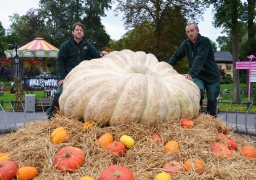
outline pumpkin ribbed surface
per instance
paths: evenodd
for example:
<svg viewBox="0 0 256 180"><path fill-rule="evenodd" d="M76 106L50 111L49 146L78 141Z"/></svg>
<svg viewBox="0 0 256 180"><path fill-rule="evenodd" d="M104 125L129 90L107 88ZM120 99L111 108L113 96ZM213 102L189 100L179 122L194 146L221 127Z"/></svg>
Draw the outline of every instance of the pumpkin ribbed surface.
<svg viewBox="0 0 256 180"><path fill-rule="evenodd" d="M158 62L157 58L152 54L147 54L144 52L135 52L126 50L112 52L101 58L82 62L71 71L66 77L64 81L63 90L59 100L60 106L60 112L65 115L87 120L93 120L102 125L108 124L113 125L135 123L133 122L151 125L175 118L193 118L199 113L199 104L200 96L198 87L192 81L188 80L182 75L177 73L172 66L165 62Z"/></svg>

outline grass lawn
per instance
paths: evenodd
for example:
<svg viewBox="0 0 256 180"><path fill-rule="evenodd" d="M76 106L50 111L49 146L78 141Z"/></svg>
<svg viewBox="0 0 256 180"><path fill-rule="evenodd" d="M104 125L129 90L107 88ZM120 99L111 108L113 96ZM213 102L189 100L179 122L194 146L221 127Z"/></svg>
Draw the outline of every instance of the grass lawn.
<svg viewBox="0 0 256 180"><path fill-rule="evenodd" d="M3 109L10 109L10 105L9 102L14 101L16 100L15 95L10 93L10 91L5 91L4 94L4 96L0 96L0 103L4 102L2 103L4 104L0 104L5 108ZM41 91L32 91L32 93L36 95L36 99L43 98L44 98L44 92L43 90ZM23 100L25 100L25 96L27 93L27 91L24 91ZM0 109L1 111L1 107ZM30 92L29 93L30 95Z"/></svg>
<svg viewBox="0 0 256 180"><path fill-rule="evenodd" d="M248 95L240 95L241 97L241 101L242 105L240 104L233 104L233 102L229 108L229 106L232 101L233 101L233 84L221 84L221 91L223 92L223 90L227 89L231 91L231 93L227 94L228 93L222 93L222 98L220 99L221 105L220 103L219 109L222 111L227 111L229 109L231 111L237 111L237 110L239 106L239 111L247 111ZM256 107L254 104L250 109L251 112L256 112ZM240 90L246 88L246 84L240 84ZM252 94L250 98L251 99L250 102L253 102L254 97ZM250 88L255 88L255 86L253 86Z"/></svg>

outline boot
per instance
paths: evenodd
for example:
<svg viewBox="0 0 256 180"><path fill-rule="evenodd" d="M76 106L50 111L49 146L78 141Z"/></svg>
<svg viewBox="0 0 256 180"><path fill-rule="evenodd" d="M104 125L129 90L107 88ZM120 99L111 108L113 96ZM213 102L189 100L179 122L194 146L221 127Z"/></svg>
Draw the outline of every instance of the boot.
<svg viewBox="0 0 256 180"><path fill-rule="evenodd" d="M213 100L212 102L212 100L208 100L207 103L207 113L210 114L210 115L215 117L216 119L217 115L217 100Z"/></svg>
<svg viewBox="0 0 256 180"><path fill-rule="evenodd" d="M200 106L201 108L203 104L204 94L204 90L202 89L200 89Z"/></svg>
<svg viewBox="0 0 256 180"><path fill-rule="evenodd" d="M49 121L53 116L54 118L54 113L55 115L57 111L59 108L59 104L58 99L59 101L60 94L55 94L52 101L51 105L47 110L46 116L47 114Z"/></svg>

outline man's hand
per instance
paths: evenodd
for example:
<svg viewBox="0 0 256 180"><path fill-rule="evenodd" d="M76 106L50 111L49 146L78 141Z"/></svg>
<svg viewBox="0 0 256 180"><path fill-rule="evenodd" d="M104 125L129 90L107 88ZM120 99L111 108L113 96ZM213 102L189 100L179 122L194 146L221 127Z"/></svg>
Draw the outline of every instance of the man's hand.
<svg viewBox="0 0 256 180"><path fill-rule="evenodd" d="M100 57L102 57L108 54L108 52L104 51L102 51L100 55Z"/></svg>
<svg viewBox="0 0 256 180"><path fill-rule="evenodd" d="M60 80L58 83L58 87L62 85L64 81L65 80Z"/></svg>
<svg viewBox="0 0 256 180"><path fill-rule="evenodd" d="M189 80L192 80L192 77L188 74L184 74L185 78Z"/></svg>

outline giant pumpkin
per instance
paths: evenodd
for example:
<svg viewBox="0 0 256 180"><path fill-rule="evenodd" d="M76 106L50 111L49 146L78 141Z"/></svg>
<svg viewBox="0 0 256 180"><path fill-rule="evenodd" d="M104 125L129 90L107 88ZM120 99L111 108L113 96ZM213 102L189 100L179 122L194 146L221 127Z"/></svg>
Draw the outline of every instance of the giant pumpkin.
<svg viewBox="0 0 256 180"><path fill-rule="evenodd" d="M152 125L176 118L186 118L191 119L197 115L199 111L199 104L200 96L198 87L192 81L188 80L182 75L177 72L172 66L165 62L159 62L153 54L147 54L141 51L135 52L127 50L112 52L101 58L82 62L71 71L66 77L64 81L63 90L59 100L60 108L60 112L67 116L72 116L87 121L92 120L102 125L115 125L137 123Z"/></svg>

